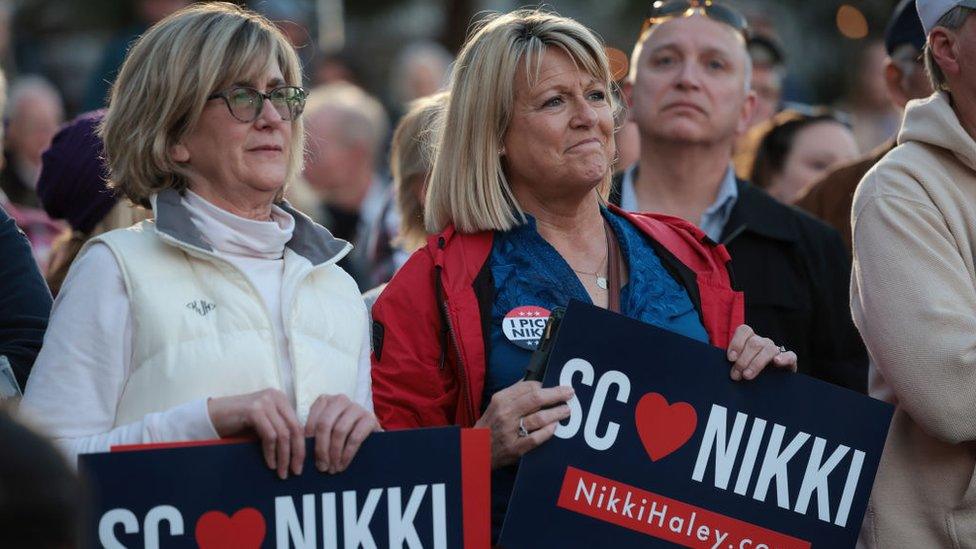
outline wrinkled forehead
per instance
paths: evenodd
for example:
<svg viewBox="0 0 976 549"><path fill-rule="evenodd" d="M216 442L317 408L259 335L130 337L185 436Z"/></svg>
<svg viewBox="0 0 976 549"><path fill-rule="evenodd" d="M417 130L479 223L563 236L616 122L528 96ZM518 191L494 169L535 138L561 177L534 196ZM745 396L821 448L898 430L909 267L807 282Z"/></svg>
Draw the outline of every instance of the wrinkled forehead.
<svg viewBox="0 0 976 549"><path fill-rule="evenodd" d="M668 19L651 27L644 35L642 43L642 53L665 47L669 47L685 52L712 50L727 53L731 58L744 60L748 55L744 38L741 33L728 25L711 19L703 15L697 14L692 16Z"/></svg>

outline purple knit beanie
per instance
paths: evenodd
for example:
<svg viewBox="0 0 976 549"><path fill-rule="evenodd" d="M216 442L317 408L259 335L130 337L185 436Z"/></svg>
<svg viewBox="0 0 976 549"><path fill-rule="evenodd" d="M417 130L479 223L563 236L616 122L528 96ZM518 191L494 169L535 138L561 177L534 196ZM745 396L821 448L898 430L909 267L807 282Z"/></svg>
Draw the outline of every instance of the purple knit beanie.
<svg viewBox="0 0 976 549"><path fill-rule="evenodd" d="M67 221L74 230L88 233L98 224L117 202L116 194L105 185L108 173L103 161L104 151L102 140L97 134L97 127L105 115L105 109L82 114L64 125L54 137L50 146L42 155L42 168L37 187L37 191L44 208L50 217Z"/></svg>

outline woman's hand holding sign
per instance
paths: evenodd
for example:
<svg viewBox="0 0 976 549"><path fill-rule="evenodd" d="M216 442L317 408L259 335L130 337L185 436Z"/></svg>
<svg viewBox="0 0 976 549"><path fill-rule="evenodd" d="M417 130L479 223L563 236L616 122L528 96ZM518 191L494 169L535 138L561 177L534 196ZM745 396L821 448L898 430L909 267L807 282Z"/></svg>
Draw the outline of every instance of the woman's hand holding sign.
<svg viewBox="0 0 976 549"><path fill-rule="evenodd" d="M543 388L538 381L521 381L494 394L486 411L474 426L478 428L490 428L491 434L492 469L514 463L527 452L539 446L554 435L558 422L570 416L570 407L565 404L574 394L573 388L562 386Z"/></svg>
<svg viewBox="0 0 976 549"><path fill-rule="evenodd" d="M217 433L221 438L256 433L261 442L265 460L269 468L276 470L279 477L283 479L287 477L289 468L296 475L301 474L305 456L305 440L297 417L287 397L282 391L275 389L265 389L253 393L208 399L208 409L211 421Z"/></svg>
<svg viewBox="0 0 976 549"><path fill-rule="evenodd" d="M342 393L335 395L320 395L311 407L305 429L305 436L315 436L315 458L316 468L321 472L338 473L346 469L362 443L370 433L382 430L374 414L352 401Z"/></svg>
<svg viewBox="0 0 976 549"><path fill-rule="evenodd" d="M794 372L797 370L797 357L795 353L775 344L771 339L759 336L747 325L743 324L737 328L727 350L727 357L729 361L734 363L730 375L733 380L752 380L769 364L779 368L787 368Z"/></svg>
<svg viewBox="0 0 976 549"><path fill-rule="evenodd" d="M269 468L274 469L281 479L287 478L289 470L296 475L301 475L306 455L305 436L315 436L315 459L317 468L322 472L336 473L346 469L368 434L381 429L373 414L344 395L320 395L310 408L308 419L303 429L286 395L280 390L266 389L249 394L208 399L208 409L210 418L218 435L223 438L242 435L255 434L260 439L265 460Z"/></svg>

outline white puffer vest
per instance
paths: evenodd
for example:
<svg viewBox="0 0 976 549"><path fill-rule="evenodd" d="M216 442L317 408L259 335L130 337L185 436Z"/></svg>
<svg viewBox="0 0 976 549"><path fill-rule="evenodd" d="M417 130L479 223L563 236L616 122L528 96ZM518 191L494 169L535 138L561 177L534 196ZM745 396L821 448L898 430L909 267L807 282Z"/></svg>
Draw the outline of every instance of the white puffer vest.
<svg viewBox="0 0 976 549"><path fill-rule="evenodd" d="M281 388L272 322L262 297L242 272L215 254L191 221L175 191L163 191L154 200L155 221L145 221L127 229L109 232L91 240L106 244L114 254L124 278L131 305L132 320L131 369L117 409L116 427L195 399L244 394L268 388ZM355 281L336 264L352 247L285 204L282 208L295 217L295 230L285 249L282 294L284 325L294 372L294 386L299 420L304 423L311 405L320 394L345 394L353 399L367 321L367 312Z"/></svg>

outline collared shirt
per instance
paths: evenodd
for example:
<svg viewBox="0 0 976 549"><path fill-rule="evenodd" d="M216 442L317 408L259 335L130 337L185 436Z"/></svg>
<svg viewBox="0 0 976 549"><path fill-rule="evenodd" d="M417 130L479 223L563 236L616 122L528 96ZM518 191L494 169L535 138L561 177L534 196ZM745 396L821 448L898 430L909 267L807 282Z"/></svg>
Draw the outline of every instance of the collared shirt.
<svg viewBox="0 0 976 549"><path fill-rule="evenodd" d="M719 242L724 229L728 221L734 206L738 198L738 192L734 168L730 165L725 174L721 183L715 200L703 213L701 218L697 224L713 241ZM621 208L628 211L641 211L637 198L634 185L639 164L634 164L623 173L621 184Z"/></svg>

